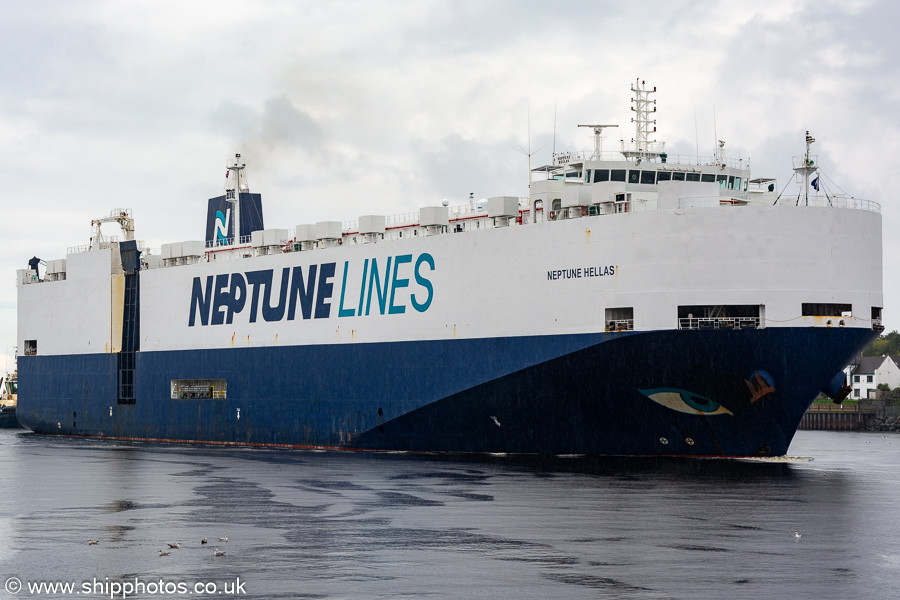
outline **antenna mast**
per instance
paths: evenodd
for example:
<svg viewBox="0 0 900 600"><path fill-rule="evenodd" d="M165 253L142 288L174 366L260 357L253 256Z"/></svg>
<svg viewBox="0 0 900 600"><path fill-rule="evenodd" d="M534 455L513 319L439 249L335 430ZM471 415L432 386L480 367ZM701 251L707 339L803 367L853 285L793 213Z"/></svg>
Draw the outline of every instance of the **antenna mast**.
<svg viewBox="0 0 900 600"><path fill-rule="evenodd" d="M647 89L644 81L637 80L635 85L631 87L631 91L636 95L633 101L635 105L632 109L635 113L635 117L631 120L635 123L636 129L636 134L635 141L638 151L644 153L650 153L650 145L657 140L650 140L650 134L656 132L656 119L650 120L650 114L656 112L656 100L650 100L649 95L656 92L656 86L651 90ZM652 131L649 127L653 125Z"/></svg>
<svg viewBox="0 0 900 600"><path fill-rule="evenodd" d="M650 118L656 111L656 100L649 98L650 94L656 93L656 86L651 90L646 87L645 82L638 79L630 88L635 96L631 101L635 104L631 109L635 114L631 121L635 123L635 138L631 141L635 144L633 148L625 149L624 140L622 154L628 158L633 158L639 161L648 158L658 157L661 153L652 148L656 140L649 137L656 132L656 120Z"/></svg>
<svg viewBox="0 0 900 600"><path fill-rule="evenodd" d="M810 155L810 145L816 141L806 130L805 142L806 146L804 157L794 157L794 162L796 166L793 169L797 175L802 175L803 179L803 193L805 205L808 205L808 189L810 184L809 179L810 174L817 171L816 161L817 157Z"/></svg>
<svg viewBox="0 0 900 600"><path fill-rule="evenodd" d="M514 148L528 157L528 190L529 206L530 204L530 195L532 171L531 170L531 156L547 146L543 146L532 153L531 147L530 128L530 105L528 108L528 148L527 150L518 145Z"/></svg>
<svg viewBox="0 0 900 600"><path fill-rule="evenodd" d="M720 142L717 135L717 127L716 118L715 107L713 107L713 111L714 131L714 139L717 143ZM724 142L722 142L721 146L723 147L724 146ZM719 164L718 161L718 155L717 158L717 164Z"/></svg>
<svg viewBox="0 0 900 600"><path fill-rule="evenodd" d="M555 100L554 109L554 121L553 140L552 157L555 159L556 154L555 149L556 134L557 120L557 104Z"/></svg>

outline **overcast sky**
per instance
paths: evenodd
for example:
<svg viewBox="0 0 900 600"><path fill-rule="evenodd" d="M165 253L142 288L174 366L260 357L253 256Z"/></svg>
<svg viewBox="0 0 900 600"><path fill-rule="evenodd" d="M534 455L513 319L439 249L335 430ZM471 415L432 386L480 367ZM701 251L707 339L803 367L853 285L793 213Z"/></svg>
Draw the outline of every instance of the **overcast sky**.
<svg viewBox="0 0 900 600"><path fill-rule="evenodd" d="M556 150L589 150L591 134L575 125L586 122L619 123L622 136L632 138L629 87L638 76L657 89L657 137L673 153L712 155L715 137L725 140L731 157L749 159L754 176L778 177L779 188L790 182L792 156L801 154L806 129L818 140L813 148L827 177L851 195L881 203L884 220L885 322L888 330L900 329L898 210L889 193L899 152L900 61L896 30L900 9L895 1L791 0L740 2L549 2L545 1L279 2L104 1L20 2L0 0L0 170L3 213L0 217L0 344L10 356L16 337L16 273L33 254L47 260L65 257L66 248L88 243L91 220L120 207L133 209L137 237L157 250L163 243L204 238L206 200L221 193L226 159L240 151L248 161L251 190L263 194L266 226L284 228L321 220L352 220L363 214L396 214L441 202L502 195L527 195L527 158L514 148L527 146L529 112L535 165L549 163L556 121ZM606 148L615 148L619 133L610 133Z"/></svg>

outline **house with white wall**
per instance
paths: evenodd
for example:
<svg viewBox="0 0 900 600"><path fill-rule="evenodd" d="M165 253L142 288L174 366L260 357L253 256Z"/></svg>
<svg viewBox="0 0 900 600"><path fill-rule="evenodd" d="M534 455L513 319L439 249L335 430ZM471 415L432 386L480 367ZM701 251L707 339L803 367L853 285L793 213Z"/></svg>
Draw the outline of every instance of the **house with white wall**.
<svg viewBox="0 0 900 600"><path fill-rule="evenodd" d="M882 356L878 357L859 357L844 369L852 390L849 397L853 399L863 399L869 397L869 390L875 390L879 384L887 384L890 390L900 386L900 356Z"/></svg>

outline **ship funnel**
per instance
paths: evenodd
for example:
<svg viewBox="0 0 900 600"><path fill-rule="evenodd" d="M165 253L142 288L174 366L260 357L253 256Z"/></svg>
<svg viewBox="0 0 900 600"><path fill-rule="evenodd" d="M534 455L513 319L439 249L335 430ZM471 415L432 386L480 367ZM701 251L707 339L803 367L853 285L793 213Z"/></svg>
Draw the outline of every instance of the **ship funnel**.
<svg viewBox="0 0 900 600"><path fill-rule="evenodd" d="M250 194L246 176L246 161L238 154L226 164L227 170L224 195L209 199L208 204L206 235L206 246L210 247L253 242L251 236L254 231L264 230L262 211L261 194Z"/></svg>

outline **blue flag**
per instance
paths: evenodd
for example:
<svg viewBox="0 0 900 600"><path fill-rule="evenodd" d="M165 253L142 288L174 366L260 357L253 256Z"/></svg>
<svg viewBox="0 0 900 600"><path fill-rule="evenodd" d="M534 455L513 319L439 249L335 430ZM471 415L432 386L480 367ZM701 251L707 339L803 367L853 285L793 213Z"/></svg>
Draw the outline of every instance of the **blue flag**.
<svg viewBox="0 0 900 600"><path fill-rule="evenodd" d="M812 180L811 184L813 188L817 191L819 190L819 177L817 176L816 178Z"/></svg>

